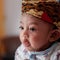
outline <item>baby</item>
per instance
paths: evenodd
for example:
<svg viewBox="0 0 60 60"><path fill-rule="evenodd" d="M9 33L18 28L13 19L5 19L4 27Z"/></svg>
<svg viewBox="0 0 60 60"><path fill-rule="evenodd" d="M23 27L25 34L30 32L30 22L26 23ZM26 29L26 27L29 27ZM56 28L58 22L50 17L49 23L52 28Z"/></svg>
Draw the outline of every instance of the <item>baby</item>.
<svg viewBox="0 0 60 60"><path fill-rule="evenodd" d="M22 42L21 46L19 46L15 54L15 60L60 60L60 43L57 42L57 41L60 37L59 31L58 27L60 26L60 4L56 2L47 2L49 3L45 2L39 2L39 0L34 0L36 1L32 0L28 0L30 1L24 0L26 1L22 1L22 19L20 21L20 37L19 35L20 38L21 44Z"/></svg>

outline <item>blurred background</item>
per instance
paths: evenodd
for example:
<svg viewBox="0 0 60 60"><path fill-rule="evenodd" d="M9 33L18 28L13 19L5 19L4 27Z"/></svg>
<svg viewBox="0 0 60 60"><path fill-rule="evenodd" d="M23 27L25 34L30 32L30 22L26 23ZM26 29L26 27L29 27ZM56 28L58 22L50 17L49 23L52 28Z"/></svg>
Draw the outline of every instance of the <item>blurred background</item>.
<svg viewBox="0 0 60 60"><path fill-rule="evenodd" d="M0 60L14 60L14 55L17 48L20 44L19 37L19 23L21 16L21 0L0 0Z"/></svg>
<svg viewBox="0 0 60 60"><path fill-rule="evenodd" d="M15 50L16 52L17 47L21 44L19 40L19 22L21 18L21 4L22 0L0 0L0 60L14 60ZM56 0L59 1L60 1L60 0ZM42 1L43 0L41 0L41 1ZM52 0L52 1L53 1L54 0Z"/></svg>

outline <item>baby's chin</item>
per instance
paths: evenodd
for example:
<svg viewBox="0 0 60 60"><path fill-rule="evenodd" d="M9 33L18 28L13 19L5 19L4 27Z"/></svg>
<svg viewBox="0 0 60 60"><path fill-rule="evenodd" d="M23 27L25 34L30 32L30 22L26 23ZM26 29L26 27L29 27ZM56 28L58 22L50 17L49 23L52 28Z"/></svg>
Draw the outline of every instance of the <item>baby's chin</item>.
<svg viewBox="0 0 60 60"><path fill-rule="evenodd" d="M25 47L27 51L36 51L30 47Z"/></svg>
<svg viewBox="0 0 60 60"><path fill-rule="evenodd" d="M39 49L38 49L34 46L30 46L32 45L28 42L24 42L21 44L23 44L26 49L26 50L31 51L39 51Z"/></svg>
<svg viewBox="0 0 60 60"><path fill-rule="evenodd" d="M34 51L34 49L32 48L30 44L25 45L27 44L23 44L26 50L29 51Z"/></svg>
<svg viewBox="0 0 60 60"><path fill-rule="evenodd" d="M34 48L30 46L26 47L25 45L25 47L27 51L31 51L34 52L34 51L36 52L45 51L40 49L41 48L35 48L37 47Z"/></svg>
<svg viewBox="0 0 60 60"><path fill-rule="evenodd" d="M31 47L31 45L27 47L25 45L25 47L27 51L37 51L38 53L38 49L33 49L35 48Z"/></svg>

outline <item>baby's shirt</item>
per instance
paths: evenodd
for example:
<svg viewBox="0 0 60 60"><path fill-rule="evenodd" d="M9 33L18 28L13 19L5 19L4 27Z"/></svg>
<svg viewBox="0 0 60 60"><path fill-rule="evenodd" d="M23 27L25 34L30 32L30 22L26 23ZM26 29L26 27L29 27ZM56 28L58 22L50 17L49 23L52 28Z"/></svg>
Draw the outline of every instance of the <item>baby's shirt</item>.
<svg viewBox="0 0 60 60"><path fill-rule="evenodd" d="M27 51L23 45L19 46L16 52L15 53L15 60L60 60L60 43L54 43L52 46L44 51L37 52L33 52Z"/></svg>

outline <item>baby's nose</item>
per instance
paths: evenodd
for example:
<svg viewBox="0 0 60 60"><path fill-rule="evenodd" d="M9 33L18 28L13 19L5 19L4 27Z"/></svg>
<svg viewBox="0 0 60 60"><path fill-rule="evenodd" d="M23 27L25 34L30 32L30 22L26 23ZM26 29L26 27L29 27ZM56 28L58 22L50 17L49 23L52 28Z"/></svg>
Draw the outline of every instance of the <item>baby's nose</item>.
<svg viewBox="0 0 60 60"><path fill-rule="evenodd" d="M23 33L23 37L26 38L30 37L29 36L28 31L26 29Z"/></svg>
<svg viewBox="0 0 60 60"><path fill-rule="evenodd" d="M23 32L24 35L27 35L28 33L27 29L26 31L25 29Z"/></svg>
<svg viewBox="0 0 60 60"><path fill-rule="evenodd" d="M24 34L23 39L28 39L28 37L29 36L25 35Z"/></svg>
<svg viewBox="0 0 60 60"><path fill-rule="evenodd" d="M23 35L21 39L22 39L22 42L26 42L28 39L29 38L28 35Z"/></svg>

